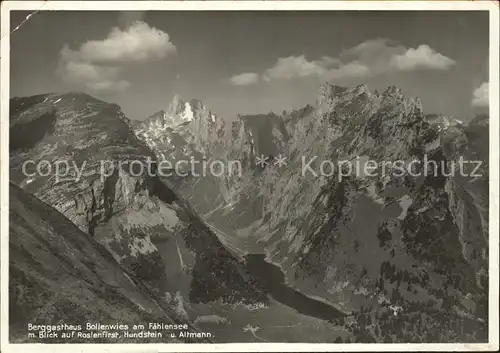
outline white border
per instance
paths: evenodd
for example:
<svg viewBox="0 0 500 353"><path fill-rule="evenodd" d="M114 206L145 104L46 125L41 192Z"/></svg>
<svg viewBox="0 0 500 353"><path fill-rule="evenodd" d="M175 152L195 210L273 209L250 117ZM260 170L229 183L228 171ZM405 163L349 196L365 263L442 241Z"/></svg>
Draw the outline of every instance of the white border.
<svg viewBox="0 0 500 353"><path fill-rule="evenodd" d="M292 351L296 352L355 351L495 351L499 349L498 331L499 245L499 204L498 200L499 190L499 39L499 4L492 1L326 1L136 1L5 1L1 3L1 80L0 159L1 259L1 350L6 353L19 351L56 352L157 352L229 352ZM8 344L7 328L8 324L8 217L8 166L9 90L10 10L206 10L378 10L487 10L490 14L490 68L489 72L490 116L490 188L489 257L490 261L489 302L489 344L306 344L284 343L168 344Z"/></svg>

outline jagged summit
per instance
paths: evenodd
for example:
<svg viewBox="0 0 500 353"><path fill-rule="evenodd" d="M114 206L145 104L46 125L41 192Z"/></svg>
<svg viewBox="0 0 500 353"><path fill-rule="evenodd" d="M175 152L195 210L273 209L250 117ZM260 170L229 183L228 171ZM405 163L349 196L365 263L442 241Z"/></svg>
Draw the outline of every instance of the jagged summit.
<svg viewBox="0 0 500 353"><path fill-rule="evenodd" d="M402 96L403 94L402 90L396 86L394 85L389 85L387 89L381 94L384 96Z"/></svg>
<svg viewBox="0 0 500 353"><path fill-rule="evenodd" d="M183 98L181 95L176 93L169 104L166 110L169 113L173 115L181 113L187 109L191 108L193 110L207 109L201 100L193 98L188 100Z"/></svg>
<svg viewBox="0 0 500 353"><path fill-rule="evenodd" d="M180 114L186 113L186 119L192 119L192 108L190 102L183 99L182 98L179 94L175 94L173 98L169 104L165 112L167 114L172 117L174 117Z"/></svg>
<svg viewBox="0 0 500 353"><path fill-rule="evenodd" d="M369 90L367 85L363 84L358 85L353 87L348 87L340 86L328 83L325 83L320 86L316 100L317 104L327 103L331 103L335 99L353 99L359 96L370 96L371 94Z"/></svg>
<svg viewBox="0 0 500 353"><path fill-rule="evenodd" d="M412 98L406 96L401 88L394 85L390 85L380 94L371 92L367 84L361 84L351 87L341 86L330 83L324 83L319 88L316 101L320 104L324 102L328 102L331 103L333 99L342 100L351 99L355 99L358 97L362 97L388 99L388 98L413 101L417 105L421 105L420 99L418 97Z"/></svg>
<svg viewBox="0 0 500 353"><path fill-rule="evenodd" d="M217 118L200 100L196 99L184 100L179 94L175 94L172 100L165 109L158 111L147 118L141 123L135 125L144 127L146 126L150 126L150 128L164 129L169 128L173 129L178 126L190 123L194 121L206 120L207 124L212 124L216 122Z"/></svg>
<svg viewBox="0 0 500 353"><path fill-rule="evenodd" d="M224 119L220 119L205 106L202 101L195 99L185 100L178 94L176 94L165 110L160 110L143 121L142 122L131 125L135 135L141 140L160 158L169 158L170 160L189 159L193 156L203 152L204 146L209 145L214 143L222 133L225 127Z"/></svg>

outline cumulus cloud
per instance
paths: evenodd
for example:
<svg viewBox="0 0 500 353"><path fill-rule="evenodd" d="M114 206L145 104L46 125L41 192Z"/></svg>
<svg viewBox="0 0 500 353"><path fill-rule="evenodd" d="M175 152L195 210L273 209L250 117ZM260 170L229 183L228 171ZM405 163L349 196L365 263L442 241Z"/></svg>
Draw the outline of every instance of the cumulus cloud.
<svg viewBox="0 0 500 353"><path fill-rule="evenodd" d="M395 41L385 38L377 38L373 39L367 40L351 48L346 49L342 51L341 56L345 58L358 58L359 60L366 61L383 58L387 58L395 54L403 51L404 47L400 45Z"/></svg>
<svg viewBox="0 0 500 353"><path fill-rule="evenodd" d="M276 64L272 67L266 70L263 75L263 79L267 81L285 79L315 75L323 75L327 70L322 66L320 62L308 61L303 54L300 56L291 56L283 58L279 58ZM323 60L330 60L330 57L324 57Z"/></svg>
<svg viewBox="0 0 500 353"><path fill-rule="evenodd" d="M101 40L91 40L84 43L76 50L71 49L67 44L60 50L60 63L58 72L64 80L73 84L83 86L88 89L102 91L120 91L129 87L130 83L119 78L124 66L129 63L145 62L164 58L168 55L176 52L176 48L171 42L168 34L150 26L144 22L137 20L125 29L112 28L107 37Z"/></svg>
<svg viewBox="0 0 500 353"><path fill-rule="evenodd" d="M489 104L489 82L484 82L486 83L482 83L479 87L474 90L473 94L472 105L476 107L487 107Z"/></svg>
<svg viewBox="0 0 500 353"><path fill-rule="evenodd" d="M393 56L390 63L399 70L406 71L411 71L417 69L429 69L444 70L448 69L455 64L455 61L435 51L435 50L424 44L415 49L411 48L406 51L405 53Z"/></svg>
<svg viewBox="0 0 500 353"><path fill-rule="evenodd" d="M241 73L243 74L236 75L230 78L231 85L232 84L238 86L244 86L256 84L259 80L259 74L255 73Z"/></svg>
<svg viewBox="0 0 500 353"><path fill-rule="evenodd" d="M64 61L64 67L63 65L64 74L66 74L68 79L75 82L82 81L91 81L89 82L97 81L103 79L112 79L118 76L120 70L118 67L106 66L98 66L91 63L86 62L82 61L70 61Z"/></svg>
<svg viewBox="0 0 500 353"><path fill-rule="evenodd" d="M341 64L338 68L332 68L326 72L325 77L328 80L341 80L351 78L358 78L367 77L371 75L372 73L369 67L361 62L357 61L353 61L345 64Z"/></svg>
<svg viewBox="0 0 500 353"><path fill-rule="evenodd" d="M150 27L147 23L141 22L136 22L125 30L116 27L112 29L107 38L100 40L91 40L81 45L79 49L75 51L66 46L61 53L63 57L71 60L78 59L88 62L97 63L121 63L143 61L153 59L164 58L167 54L175 52L176 48L171 42L168 34L155 28Z"/></svg>
<svg viewBox="0 0 500 353"><path fill-rule="evenodd" d="M378 38L363 42L351 48L345 49L336 57L324 56L315 60L311 60L302 55L279 58L275 64L262 73L262 79L267 82L275 80L286 80L305 77L316 77L328 80L344 80L366 78L391 72L421 70L446 70L456 63L453 60L439 53L427 45L423 44L414 49L403 46L394 41L383 38Z"/></svg>

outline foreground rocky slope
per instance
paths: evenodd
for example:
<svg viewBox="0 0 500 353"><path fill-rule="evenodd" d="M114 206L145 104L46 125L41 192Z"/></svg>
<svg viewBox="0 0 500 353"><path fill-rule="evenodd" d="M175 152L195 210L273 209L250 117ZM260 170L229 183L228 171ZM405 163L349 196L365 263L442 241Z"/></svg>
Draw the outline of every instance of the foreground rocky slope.
<svg viewBox="0 0 500 353"><path fill-rule="evenodd" d="M224 247L216 236L164 180L155 173L154 155L131 133L128 121L116 105L106 103L81 93L61 94L11 99L10 157L11 181L60 212L80 229L106 248L126 271L140 280L163 309L175 312L181 318L187 319L185 305L192 303L205 303L215 301L247 304L265 302L267 297L253 285L253 281L237 258ZM61 168L57 174L55 168L58 163Z"/></svg>
<svg viewBox="0 0 500 353"><path fill-rule="evenodd" d="M205 145L202 152L207 159L241 160L243 167L239 175L231 175L185 178L188 187L180 188L207 221L230 238L228 242L248 253L266 253L268 261L280 266L288 284L308 295L317 297L352 315L351 329L359 341L407 342L484 341L487 335L488 201L488 117L479 117L468 125L448 117L425 115L420 100L407 97L393 85L382 93L371 93L365 85L349 88L326 84L321 87L315 104L280 116L268 115L242 117L229 123L216 144L225 146L223 154ZM226 197L213 200L211 207L201 200L210 187ZM269 157L267 166L257 166L255 162L258 156ZM284 165L274 163L281 154L287 159ZM157 148L151 140L148 144L157 154ZM162 118L172 121L173 113ZM364 166L371 163L366 173Z"/></svg>

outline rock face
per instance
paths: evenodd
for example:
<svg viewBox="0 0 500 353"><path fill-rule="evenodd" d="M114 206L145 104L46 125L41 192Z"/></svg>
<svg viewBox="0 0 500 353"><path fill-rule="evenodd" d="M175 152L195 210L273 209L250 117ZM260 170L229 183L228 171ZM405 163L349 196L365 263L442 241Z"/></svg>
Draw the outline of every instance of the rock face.
<svg viewBox="0 0 500 353"><path fill-rule="evenodd" d="M467 125L449 117L425 115L420 101L405 96L397 87L391 86L381 94L371 93L365 85L348 88L326 84L321 87L315 104L279 117L272 114L243 117L230 123L232 129L219 137L218 145L226 146L223 153L203 146L206 158L236 159L243 162L242 174L236 176L215 178L210 181L224 197L204 206L194 201L195 208L216 228L230 234L231 242L244 251L265 253L268 260L280 266L286 276L287 283L307 294L322 298L356 317L351 328L359 341L408 342L428 342L485 341L487 336L488 200L488 117L480 116ZM190 200L200 199L206 188L179 188ZM269 157L267 166L255 166L255 157L262 155ZM281 154L286 157L286 165L278 165L273 158ZM208 178L198 176L192 184L202 185Z"/></svg>
<svg viewBox="0 0 500 353"><path fill-rule="evenodd" d="M479 332L487 333L481 326L486 314L487 282L487 192L486 155L472 157L475 143L471 134L457 125L454 131L437 128L425 121L421 102L406 97L393 86L380 95L372 95L363 85L350 89L327 87L321 92L316 109L296 124L289 153L310 158L317 157L310 166L318 175L311 172L304 177L302 171L293 166L287 168L285 177L279 176L272 193L267 196L269 206L266 211L271 229L282 228L281 237L273 237L268 252L270 258L281 263L297 287L341 304L349 311L370 312L368 322L362 321L364 329L375 322L372 339L392 341L390 325L408 323L419 332L415 335L404 328L406 339L433 341L463 339L457 318L466 317L471 320L468 334L471 339L486 339L475 335ZM482 160L479 178L471 185L472 164L466 164L464 176L457 170L460 156L467 160ZM377 318L392 307L406 313L384 321ZM334 161L337 171L330 177L330 169L321 173L322 161ZM357 164L362 169L369 160L377 163L370 174L355 171ZM414 172L397 173L395 162L415 168ZM442 334L426 329L426 325L439 327ZM385 172L380 169L385 161L393 165ZM338 161L353 161L339 166Z"/></svg>
<svg viewBox="0 0 500 353"><path fill-rule="evenodd" d="M155 172L157 167L153 153L136 138L130 127L130 122L121 112L118 106L100 101L84 94L73 93L61 95L46 95L11 100L10 159L12 181L61 213L82 231L106 248L126 271L140 280L154 295L160 306L166 310L177 309L187 303L203 303L213 301L253 303L266 300L265 296L253 286L251 278L241 265L241 260L231 254L184 200Z"/></svg>
<svg viewBox="0 0 500 353"><path fill-rule="evenodd" d="M133 124L134 133L152 150L161 158L168 156L169 160L173 162L180 160L188 160L192 157L197 158L207 153L207 148L212 148L220 136L224 134L225 125L223 120L217 117L198 100L183 101L179 96L175 96L167 109L158 112L141 122L137 122Z"/></svg>
<svg viewBox="0 0 500 353"><path fill-rule="evenodd" d="M10 240L9 254L10 266L9 297L10 301L10 342L37 342L36 338L28 338L26 330L28 323L35 324L52 325L62 323L69 325L83 325L87 322L117 322L130 325L146 321L155 322L159 320L166 323L180 322L174 312L167 313L153 297L148 289L134 276L123 269L103 247L73 224L59 212L11 183L10 188L9 232ZM121 342L117 338L103 337L100 342ZM60 337L50 342L66 342ZM74 341L87 342L83 337ZM81 332L88 332L85 327L81 327Z"/></svg>
<svg viewBox="0 0 500 353"><path fill-rule="evenodd" d="M182 195L186 197L200 214L212 213L219 207L237 203L255 170L255 157L260 156L270 158L286 153L286 146L289 138L287 128L281 117L275 114L243 115L231 120L221 118L213 113L201 102L197 100L184 101L179 96L175 96L168 109L157 112L141 122L133 122L131 126L135 134L158 158L172 165L190 161L205 162L209 165L215 161L220 162L224 165L225 171L220 173L208 171L203 172L200 163L191 169L184 164L184 168L179 168L179 172L169 176L169 180L173 183Z"/></svg>
<svg viewBox="0 0 500 353"><path fill-rule="evenodd" d="M214 204L213 200L224 203L227 196L225 190L220 188L219 179L206 172L206 167L201 163L210 163L212 154L222 159L226 156L227 146L227 136L231 135L230 125L214 114L201 102L197 100L184 101L176 95L166 110L159 111L143 121L130 123L131 128L138 139L144 143L155 155L159 162L163 162L161 170L169 180L182 195L187 197L189 201L198 211L202 209L207 210L212 209ZM203 190L204 194L202 198L190 198L198 193ZM203 178L193 178L193 175L203 175ZM191 192L192 188L198 192ZM190 190L184 194L183 190Z"/></svg>

